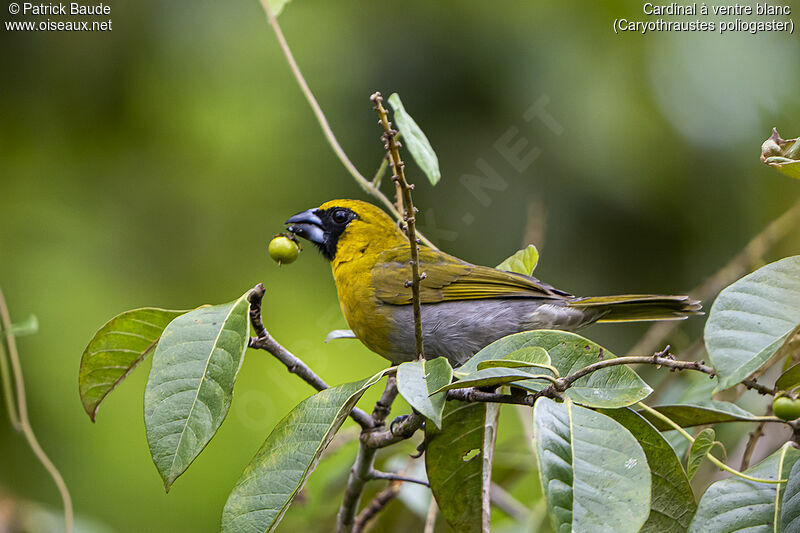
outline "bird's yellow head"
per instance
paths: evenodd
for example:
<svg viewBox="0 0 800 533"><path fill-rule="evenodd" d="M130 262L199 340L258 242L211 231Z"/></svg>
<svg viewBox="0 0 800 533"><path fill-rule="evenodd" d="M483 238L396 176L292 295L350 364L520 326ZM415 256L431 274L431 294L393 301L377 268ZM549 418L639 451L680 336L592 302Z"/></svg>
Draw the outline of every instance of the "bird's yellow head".
<svg viewBox="0 0 800 533"><path fill-rule="evenodd" d="M367 254L376 254L388 248L407 242L407 238L397 225L383 210L369 203L357 200L342 199L327 202L318 207L307 210L297 214L287 220L288 230L298 236L306 239L315 244L329 261L348 261Z"/></svg>

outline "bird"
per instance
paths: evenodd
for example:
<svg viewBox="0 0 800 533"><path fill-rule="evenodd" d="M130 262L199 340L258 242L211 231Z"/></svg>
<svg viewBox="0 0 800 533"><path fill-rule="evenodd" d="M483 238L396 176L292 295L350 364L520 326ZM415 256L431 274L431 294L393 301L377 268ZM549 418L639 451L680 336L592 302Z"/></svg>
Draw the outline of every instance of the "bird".
<svg viewBox="0 0 800 533"><path fill-rule="evenodd" d="M701 311L700 302L682 295L644 295L638 294L592 297L577 297L530 276L473 264L433 248L418 244L420 281L419 285L423 350L426 360L445 356L454 368L461 365L482 348L507 335L535 329L574 331L593 323L684 319ZM411 248L408 236L392 218L377 206L360 200L336 199L296 214L286 221L287 231L314 244L330 263L342 312L354 335L369 349L396 365L416 359L415 327L413 313L411 279Z"/></svg>

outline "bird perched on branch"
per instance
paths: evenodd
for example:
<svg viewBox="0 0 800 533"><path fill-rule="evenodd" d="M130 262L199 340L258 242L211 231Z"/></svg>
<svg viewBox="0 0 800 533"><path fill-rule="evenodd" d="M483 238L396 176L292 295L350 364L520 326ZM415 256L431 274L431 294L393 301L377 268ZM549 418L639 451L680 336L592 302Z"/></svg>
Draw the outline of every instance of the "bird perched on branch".
<svg viewBox="0 0 800 533"><path fill-rule="evenodd" d="M595 322L621 322L683 319L700 311L700 303L685 296L637 295L577 297L544 283L533 277L472 264L440 251L421 245L419 251L419 271L425 275L420 282L421 318L425 358L446 356L454 366L463 363L483 347L500 338L518 332L535 329L575 330ZM334 200L292 216L287 222L289 231L314 243L331 264L343 315L358 339L370 349L395 364L415 359L415 343L412 304L410 245L406 235L386 213L374 205L359 200Z"/></svg>

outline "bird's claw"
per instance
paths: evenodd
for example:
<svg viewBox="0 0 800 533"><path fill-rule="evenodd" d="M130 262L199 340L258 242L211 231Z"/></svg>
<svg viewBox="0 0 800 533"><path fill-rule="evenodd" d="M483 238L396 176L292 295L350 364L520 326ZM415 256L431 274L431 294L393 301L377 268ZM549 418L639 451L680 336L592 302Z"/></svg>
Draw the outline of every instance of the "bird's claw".
<svg viewBox="0 0 800 533"><path fill-rule="evenodd" d="M394 429L396 424L398 424L402 423L412 415L405 414L407 415L401 415L394 418L389 427L390 432L393 436L395 434Z"/></svg>
<svg viewBox="0 0 800 533"><path fill-rule="evenodd" d="M413 454L410 454L410 458L417 459L421 457L425 451L426 447L426 443L427 442L423 441L416 447L417 453Z"/></svg>

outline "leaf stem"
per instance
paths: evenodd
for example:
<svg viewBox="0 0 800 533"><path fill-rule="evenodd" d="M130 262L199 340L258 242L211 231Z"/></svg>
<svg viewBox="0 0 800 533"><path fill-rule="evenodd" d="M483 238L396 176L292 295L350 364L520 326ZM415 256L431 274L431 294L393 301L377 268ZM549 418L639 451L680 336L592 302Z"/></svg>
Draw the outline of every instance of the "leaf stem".
<svg viewBox="0 0 800 533"><path fill-rule="evenodd" d="M787 480L772 480L753 477L743 473L730 467L716 458L709 450L706 454L706 457L719 468L745 480L762 483L771 484L776 484L785 483ZM678 424L665 415L641 402L637 402L637 406L664 422L674 429L678 431L681 435L692 443L696 440Z"/></svg>
<svg viewBox="0 0 800 533"><path fill-rule="evenodd" d="M398 220L402 220L402 215L392 202L384 194L359 172L339 143L332 130L323 111L306 81L296 62L274 14L269 6L268 0L259 0L266 14L267 20L274 32L281 50L301 90L313 112L331 149L351 176L355 179L356 183L367 193L378 199L391 214ZM421 234L419 234L420 239L432 248L436 248L430 241Z"/></svg>
<svg viewBox="0 0 800 533"><path fill-rule="evenodd" d="M382 160L376 173L371 182L375 188L379 188L383 177L388 167L388 153Z"/></svg>
<svg viewBox="0 0 800 533"><path fill-rule="evenodd" d="M23 375L14 335L11 329L11 318L1 289L0 292L0 326L4 332L3 336L14 377L17 397L17 402L19 429L25 437L32 451L42 465L48 472L52 478L60 494L64 509L65 533L71 533L73 529L73 512L71 496L67 486L58 469L52 462L39 444L29 420L27 406ZM0 359L4 359L6 355L2 342L0 342Z"/></svg>

